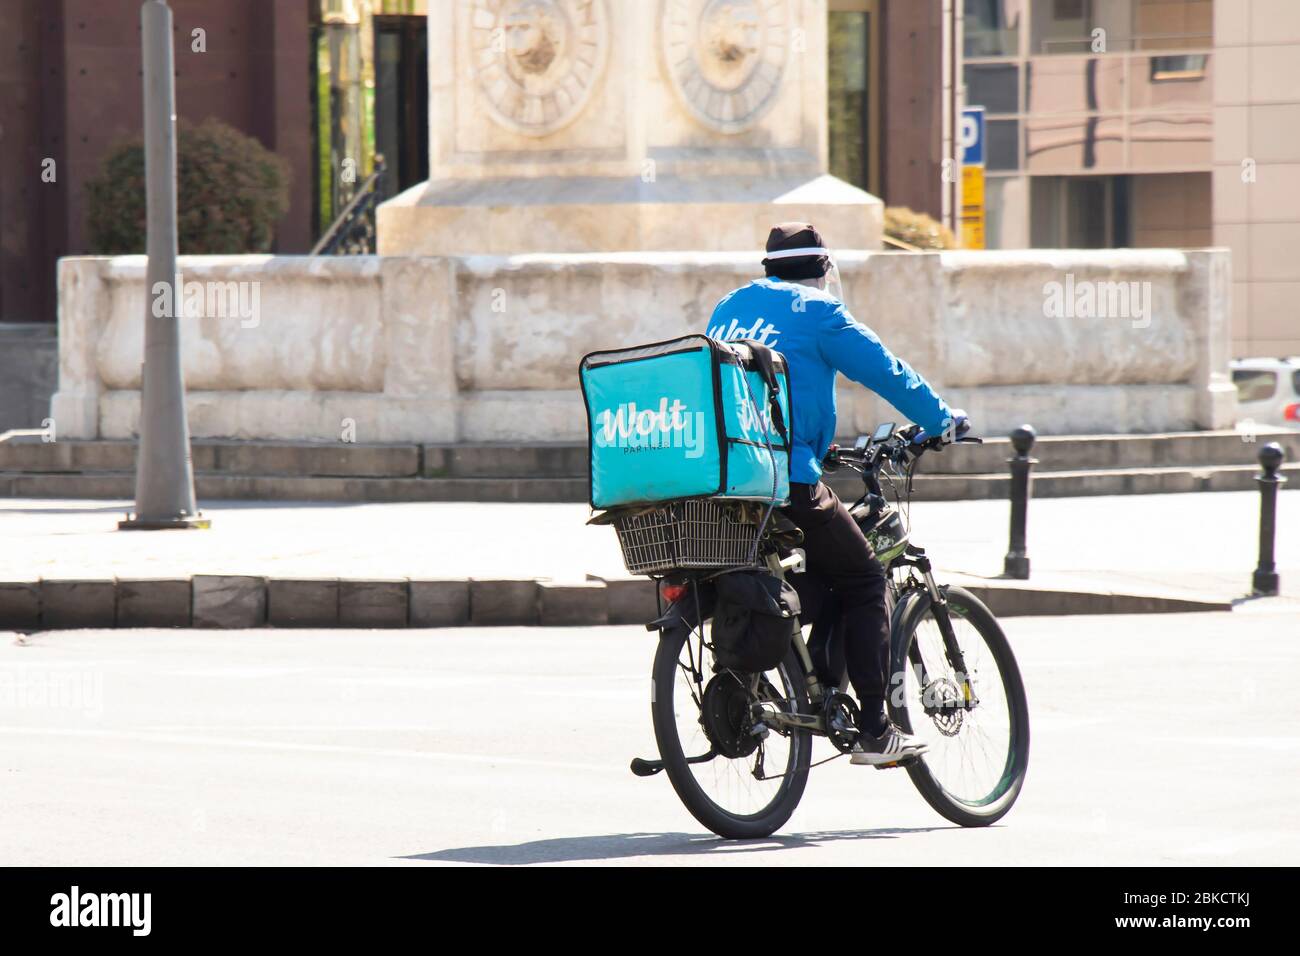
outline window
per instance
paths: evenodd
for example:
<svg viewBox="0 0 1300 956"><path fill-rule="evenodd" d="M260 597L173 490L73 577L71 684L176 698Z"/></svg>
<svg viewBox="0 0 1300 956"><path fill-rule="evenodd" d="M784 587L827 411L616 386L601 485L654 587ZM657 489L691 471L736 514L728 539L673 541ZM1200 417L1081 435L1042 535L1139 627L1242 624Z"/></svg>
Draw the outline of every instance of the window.
<svg viewBox="0 0 1300 956"><path fill-rule="evenodd" d="M965 0L963 11L963 52L966 57L1016 56L1018 52L1022 0Z"/></svg>
<svg viewBox="0 0 1300 956"><path fill-rule="evenodd" d="M1031 34L1031 52L1035 54L1075 54L1089 52L1091 45L1092 13L1091 4L1082 0L1032 0L1030 20Z"/></svg>
<svg viewBox="0 0 1300 956"><path fill-rule="evenodd" d="M985 120L985 165L990 170L1015 170L1019 168L1019 120Z"/></svg>
<svg viewBox="0 0 1300 956"><path fill-rule="evenodd" d="M1127 176L1036 176L1031 179L1031 246L1038 248L1082 248L1091 249L1120 248L1130 244L1129 184Z"/></svg>
<svg viewBox="0 0 1300 956"><path fill-rule="evenodd" d="M1233 371L1232 376L1233 382L1238 391L1238 400L1244 402L1251 402L1267 400L1272 398L1276 392L1277 376L1275 372L1267 370L1249 369L1238 369Z"/></svg>
<svg viewBox="0 0 1300 956"><path fill-rule="evenodd" d="M872 190L871 161L871 113L870 67L871 21L869 12L831 10L829 14L828 59L828 127L830 172L839 178L865 189Z"/></svg>
<svg viewBox="0 0 1300 956"><path fill-rule="evenodd" d="M964 80L967 90L967 103L972 106L984 106L988 114L1014 114L1019 112L1019 66L1012 64L980 64L964 66Z"/></svg>
<svg viewBox="0 0 1300 956"><path fill-rule="evenodd" d="M1191 54L1189 55L1170 55L1154 56L1150 58L1150 78L1152 82L1173 80L1200 79L1204 77L1207 58L1206 54Z"/></svg>

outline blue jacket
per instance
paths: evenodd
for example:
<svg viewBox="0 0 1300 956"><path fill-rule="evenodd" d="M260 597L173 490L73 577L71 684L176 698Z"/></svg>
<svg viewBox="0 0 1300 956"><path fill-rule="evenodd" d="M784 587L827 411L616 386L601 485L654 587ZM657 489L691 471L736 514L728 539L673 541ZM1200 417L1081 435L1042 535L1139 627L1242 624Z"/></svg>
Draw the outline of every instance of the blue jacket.
<svg viewBox="0 0 1300 956"><path fill-rule="evenodd" d="M709 322L706 334L719 340L756 339L786 356L791 390L792 426L791 481L815 485L822 475L821 462L836 434L835 376L837 371L875 392L931 434L938 434L952 422L951 410L927 382L906 363L892 354L871 330L857 322L841 302L826 292L800 284L764 277L734 291L719 301Z"/></svg>

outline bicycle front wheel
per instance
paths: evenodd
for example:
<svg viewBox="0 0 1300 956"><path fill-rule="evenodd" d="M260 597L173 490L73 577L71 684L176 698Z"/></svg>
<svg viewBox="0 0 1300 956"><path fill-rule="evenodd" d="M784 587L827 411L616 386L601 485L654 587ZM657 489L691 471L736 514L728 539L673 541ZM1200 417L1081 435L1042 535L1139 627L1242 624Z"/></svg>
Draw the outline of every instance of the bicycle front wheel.
<svg viewBox="0 0 1300 956"><path fill-rule="evenodd" d="M807 713L808 705L803 671L793 647L781 664L760 676L714 669L713 653L700 633L681 626L662 631L653 666L652 717L658 746L668 777L680 799L697 821L722 838L750 839L768 836L789 820L805 789L811 761L811 738L806 731L769 727L765 735L753 733L764 711Z"/></svg>
<svg viewBox="0 0 1300 956"><path fill-rule="evenodd" d="M891 642L893 682L888 703L892 718L904 730L923 739L930 747L920 760L907 768L913 782L929 805L947 819L962 826L986 826L1005 816L1017 799L1027 771L1030 738L1028 711L1022 679L1009 643L992 612L970 592L957 587L944 587L952 629L975 695L975 706L963 705L963 677L954 670L929 594L914 591L900 606L894 622Z"/></svg>

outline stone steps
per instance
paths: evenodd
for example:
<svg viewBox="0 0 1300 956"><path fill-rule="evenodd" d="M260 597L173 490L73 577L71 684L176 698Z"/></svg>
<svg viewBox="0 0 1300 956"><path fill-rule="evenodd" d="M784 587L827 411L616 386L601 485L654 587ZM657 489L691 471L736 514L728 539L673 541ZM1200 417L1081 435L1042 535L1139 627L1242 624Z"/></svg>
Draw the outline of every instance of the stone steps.
<svg viewBox="0 0 1300 956"><path fill-rule="evenodd" d="M193 451L197 495L206 500L581 502L587 499L586 447L578 444L382 445L269 442L195 441ZM1040 497L1253 489L1256 451L1264 441L1278 440L1288 452L1287 474L1295 474L1300 457L1300 432L1259 433L1251 443L1233 431L1145 436L1048 436L1037 441L1034 494ZM134 494L135 443L124 441L66 441L51 443L21 439L0 445L0 497L131 499ZM915 483L915 500L952 500L1005 497L1008 489L1006 459L1012 454L1008 439L993 439L980 446L968 445L925 457ZM840 496L856 496L860 487L855 475L846 472L830 479Z"/></svg>
<svg viewBox="0 0 1300 956"><path fill-rule="evenodd" d="M230 475L195 472L196 494L200 501L225 500L336 501L363 502L438 501L487 502L581 502L587 500L587 478L533 478L299 477L276 475ZM0 498L54 498L133 499L135 475L129 472L103 472L84 474L0 474Z"/></svg>

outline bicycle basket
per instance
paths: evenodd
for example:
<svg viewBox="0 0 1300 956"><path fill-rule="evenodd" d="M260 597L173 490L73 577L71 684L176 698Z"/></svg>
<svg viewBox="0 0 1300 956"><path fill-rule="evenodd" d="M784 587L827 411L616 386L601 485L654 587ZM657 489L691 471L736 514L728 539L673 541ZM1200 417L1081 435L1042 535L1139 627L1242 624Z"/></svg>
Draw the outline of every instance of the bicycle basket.
<svg viewBox="0 0 1300 956"><path fill-rule="evenodd" d="M631 574L654 574L686 569L739 567L748 565L758 531L761 508L737 502L725 502L715 499L688 499L670 502L657 507L628 512L614 517L612 521L618 535L627 569Z"/></svg>

